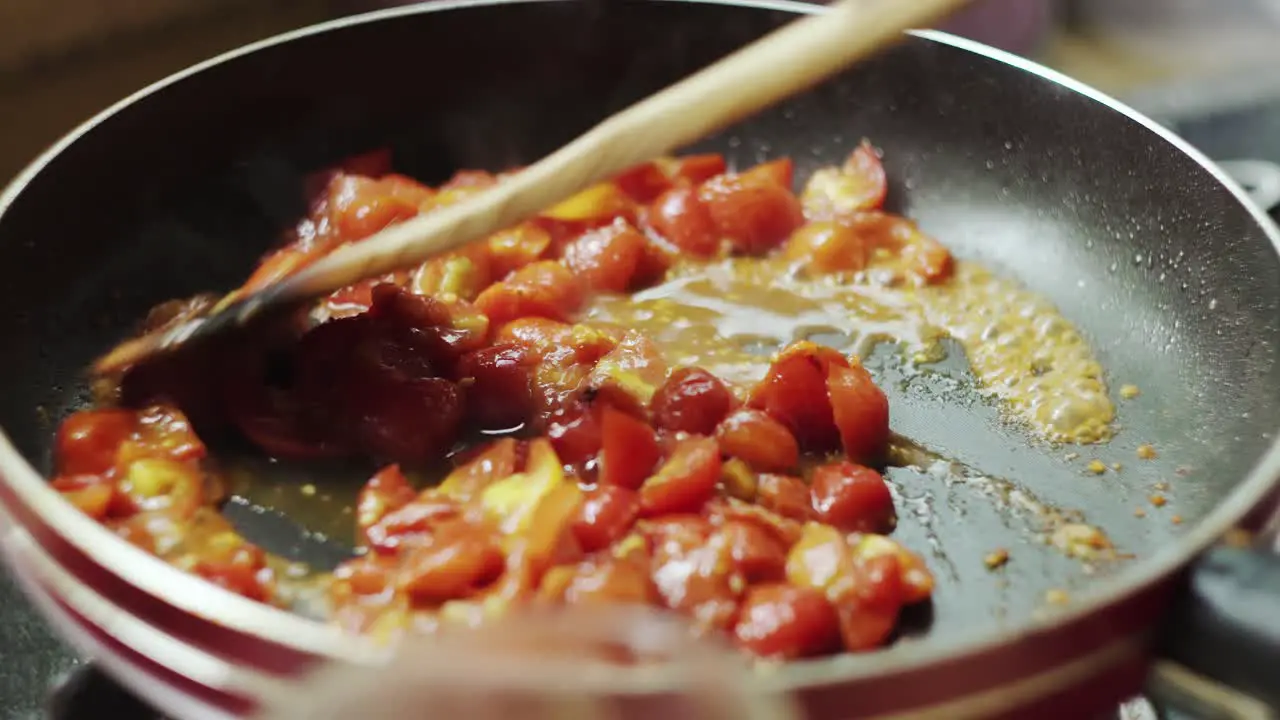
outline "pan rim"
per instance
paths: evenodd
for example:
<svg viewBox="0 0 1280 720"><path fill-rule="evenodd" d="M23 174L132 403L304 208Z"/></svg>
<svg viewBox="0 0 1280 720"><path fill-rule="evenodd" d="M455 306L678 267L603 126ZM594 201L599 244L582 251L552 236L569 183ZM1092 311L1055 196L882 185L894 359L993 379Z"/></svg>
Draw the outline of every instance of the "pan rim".
<svg viewBox="0 0 1280 720"><path fill-rule="evenodd" d="M141 590L191 614L230 629L261 637L281 646L345 661L375 662L386 657L386 650L370 639L343 634L336 627L242 598L170 565L123 540L63 501L18 451L0 427L0 480L51 528L97 564L107 567ZM944 643L903 643L876 653L794 663L782 671L759 678L780 690L793 690L855 679L871 680L921 669L942 660L956 661L1080 621L1131 598L1176 572L1259 505L1280 479L1280 432L1276 432L1270 446L1233 490L1178 541L1078 595L1070 605L1046 618L1031 618L997 631L959 631ZM476 7L552 2L564 0L444 0L437 2L385 9L310 25L236 48L166 77L118 101L66 134L31 162L0 193L0 218L33 179L77 140L130 105L214 66L295 40L399 17ZM1280 257L1280 232L1270 218L1209 158L1169 130L1115 98L1031 60L938 30L915 30L913 37L953 47L1022 70L1101 104L1135 122L1201 166L1247 210L1271 242L1273 251ZM797 15L824 12L826 8L788 0L659 0L785 12ZM615 689L622 685L639 692L660 691L678 678L621 673L611 677Z"/></svg>

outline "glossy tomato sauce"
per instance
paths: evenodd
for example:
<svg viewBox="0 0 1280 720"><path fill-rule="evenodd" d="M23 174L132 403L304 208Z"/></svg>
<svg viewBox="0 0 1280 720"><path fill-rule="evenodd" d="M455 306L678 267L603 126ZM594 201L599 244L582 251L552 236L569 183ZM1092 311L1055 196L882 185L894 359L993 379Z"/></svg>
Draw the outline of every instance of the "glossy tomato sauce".
<svg viewBox="0 0 1280 720"><path fill-rule="evenodd" d="M236 534L216 511L225 494L202 437L235 436L280 460L369 457L386 463L362 488L354 515L360 553L323 580L326 613L344 628L386 636L455 622L476 623L518 604L640 603L688 616L698 632L723 634L753 656L786 659L872 649L890 640L902 607L928 599L934 580L920 557L887 537L896 523L892 496L880 472L889 441L889 402L855 356L803 340L786 343L754 376L712 372L651 337L644 324L614 324L599 308L625 306L631 294L734 258L764 258L778 277L872 274L883 285L917 289L947 284L955 269L948 250L905 219L882 210L886 179L875 150L864 144L842 166L820 170L797 197L786 158L732 173L719 155L701 155L646 163L551 208L538 217L412 269L346 288L260 336L159 360L125 374L101 407L73 414L58 430L54 487L79 508L140 547L246 597L287 606L291 580L271 558ZM390 157L375 152L315 178L313 206L282 247L266 256L241 291L261 288L340 246L484 189L502 177L466 170L436 189L391 172ZM151 326L174 322L207 301L167 304L152 314ZM420 489L401 471L443 464L442 480Z"/></svg>

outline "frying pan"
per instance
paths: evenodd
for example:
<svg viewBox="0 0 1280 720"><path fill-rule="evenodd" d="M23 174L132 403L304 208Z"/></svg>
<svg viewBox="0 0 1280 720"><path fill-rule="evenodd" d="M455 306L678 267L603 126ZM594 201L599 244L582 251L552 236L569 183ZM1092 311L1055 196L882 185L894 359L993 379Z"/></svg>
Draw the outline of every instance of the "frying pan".
<svg viewBox="0 0 1280 720"><path fill-rule="evenodd" d="M799 176L843 158L865 135L884 151L893 204L965 258L978 259L1046 294L1089 338L1115 387L1135 383L1143 394L1118 406L1119 435L1108 446L1050 447L1009 424L976 389L960 355L924 373L906 373L887 351L867 361L891 397L894 430L958 464L943 473L890 469L902 520L896 536L926 553L939 579L933 607L908 619L899 643L884 652L796 664L763 680L795 693L812 717L1085 717L1147 687L1167 699L1227 707L1280 706L1280 686L1267 680L1280 657L1277 559L1262 551L1210 545L1234 526L1254 527L1271 512L1280 462L1275 433L1280 426L1280 235L1262 211L1212 163L1158 126L1097 92L1024 60L946 34L924 32L832 82L692 148L725 153L738 167L783 154L796 158ZM173 714L224 718L250 711L260 693L326 658L374 663L381 650L316 622L229 595L145 555L80 515L44 486L52 435L59 418L87 402L83 368L158 301L234 285L303 209L302 177L349 154L390 145L401 171L437 183L458 168L501 168L531 161L613 112L813 7L788 2L587 2L466 0L383 11L291 33L212 60L121 101L47 151L0 196L0 389L0 520L13 573L55 627L135 691ZM362 468L271 467L249 498L228 504L227 512L248 537L270 549L323 567L349 552L331 517L364 477ZM1083 564L1044 544L1024 497L1102 527L1126 559ZM663 688L623 684L614 690L639 708ZM981 560L996 547L1009 548L1011 562L993 572ZM313 503L292 492L304 477L320 486ZM1092 459L1124 467L1097 477L1082 469ZM1140 462L1134 448L1154 444L1160 457ZM1166 483L1167 506L1149 504L1158 483Z"/></svg>

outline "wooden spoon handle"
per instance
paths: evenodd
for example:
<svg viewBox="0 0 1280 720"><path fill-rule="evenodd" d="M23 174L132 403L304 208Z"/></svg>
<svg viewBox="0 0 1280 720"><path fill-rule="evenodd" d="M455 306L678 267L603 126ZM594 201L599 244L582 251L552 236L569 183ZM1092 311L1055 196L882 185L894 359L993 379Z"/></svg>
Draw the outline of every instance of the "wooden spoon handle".
<svg viewBox="0 0 1280 720"><path fill-rule="evenodd" d="M435 254L515 225L597 182L603 181L630 167L684 146L820 81L902 35L903 30L926 23L964 4L968 0L843 0L832 5L827 12L797 20L691 76L609 118L554 153L475 196L393 226L361 242L343 246L282 283L274 299L302 299L331 292L361 280L423 262Z"/></svg>

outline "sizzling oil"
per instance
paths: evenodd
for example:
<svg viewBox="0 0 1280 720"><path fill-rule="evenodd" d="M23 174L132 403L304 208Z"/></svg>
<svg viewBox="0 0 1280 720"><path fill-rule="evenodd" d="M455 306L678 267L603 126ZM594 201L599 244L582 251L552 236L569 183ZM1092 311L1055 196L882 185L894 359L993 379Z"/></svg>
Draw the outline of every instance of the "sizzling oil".
<svg viewBox="0 0 1280 720"><path fill-rule="evenodd" d="M655 340L673 365L698 365L736 385L739 389L764 377L771 353L798 339L818 339L839 349L865 355L877 342L897 342L916 363L943 359L943 338L951 337L963 348L981 388L1003 403L1009 415L1049 441L1091 444L1111 437L1114 412L1101 367L1077 329L1043 298L972 263L958 261L954 277L940 286L922 287L882 284L869 275L804 278L773 259L734 258L707 265L677 267L666 283L632 296L605 296L594 300L586 319L632 327Z"/></svg>

